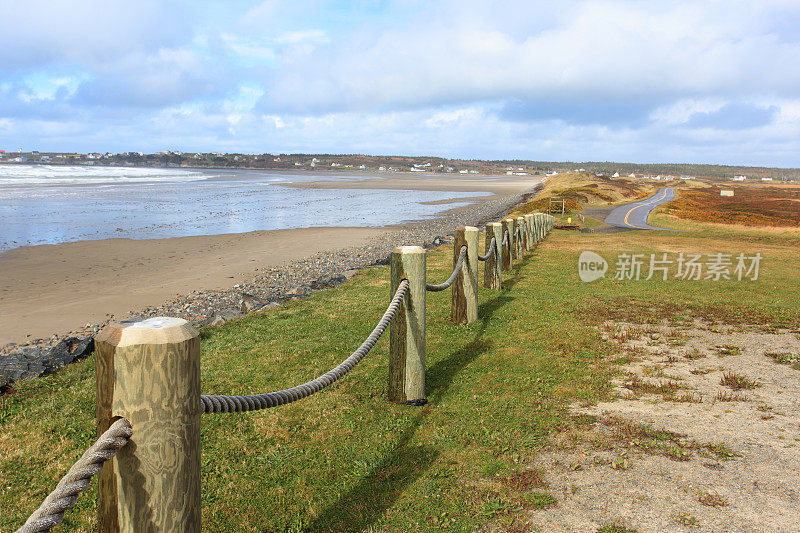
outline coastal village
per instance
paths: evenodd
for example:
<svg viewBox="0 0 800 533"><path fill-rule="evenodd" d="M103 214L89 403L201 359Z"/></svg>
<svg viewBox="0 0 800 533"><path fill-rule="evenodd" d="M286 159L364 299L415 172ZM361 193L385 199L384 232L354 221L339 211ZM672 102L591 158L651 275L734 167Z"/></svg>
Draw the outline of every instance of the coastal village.
<svg viewBox="0 0 800 533"><path fill-rule="evenodd" d="M457 159L423 156L382 156L355 154L252 154L216 152L196 153L168 150L152 153L135 152L103 153L46 152L17 150L12 152L0 149L0 164L26 164L182 168L254 169L275 170L391 173L400 172L473 175L522 176L552 176L565 173L586 173L614 178L628 178L667 182L698 177L739 181L800 181L800 170L778 168L746 168L750 176L742 175L746 167L729 167L714 165L680 164L649 164L594 162L579 163L520 160L497 160Z"/></svg>

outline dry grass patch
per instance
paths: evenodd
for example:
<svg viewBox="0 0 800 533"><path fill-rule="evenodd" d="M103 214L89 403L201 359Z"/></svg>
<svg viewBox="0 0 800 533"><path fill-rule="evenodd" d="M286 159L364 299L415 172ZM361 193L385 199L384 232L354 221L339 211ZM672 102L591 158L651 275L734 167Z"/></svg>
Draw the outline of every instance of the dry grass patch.
<svg viewBox="0 0 800 533"><path fill-rule="evenodd" d="M741 354L741 348L738 346L726 344L724 345L720 345L715 347L715 351L719 357L736 356Z"/></svg>
<svg viewBox="0 0 800 533"><path fill-rule="evenodd" d="M732 372L728 372L724 373L720 381L721 385L729 387L734 390L749 389L754 389L762 385L761 384L745 376Z"/></svg>
<svg viewBox="0 0 800 533"><path fill-rule="evenodd" d="M764 355L772 359L779 364L783 364L791 366L794 370L800 370L800 354L794 354L786 352L777 353L775 352L768 352L764 354Z"/></svg>
<svg viewBox="0 0 800 533"><path fill-rule="evenodd" d="M741 395L737 393L732 393L725 391L718 391L714 399L719 402L733 402L738 401L742 402L749 401L748 397Z"/></svg>
<svg viewBox="0 0 800 533"><path fill-rule="evenodd" d="M800 188L791 186L774 187L734 186L726 183L723 187L717 186L687 190L680 190L677 197L664 208L665 212L681 218L699 221L749 226L796 227L800 226ZM719 192L722 188L734 190L734 197L722 197Z"/></svg>
<svg viewBox="0 0 800 533"><path fill-rule="evenodd" d="M716 491L706 490L701 490L698 495L698 501L704 505L712 507L723 507L728 505L727 500Z"/></svg>

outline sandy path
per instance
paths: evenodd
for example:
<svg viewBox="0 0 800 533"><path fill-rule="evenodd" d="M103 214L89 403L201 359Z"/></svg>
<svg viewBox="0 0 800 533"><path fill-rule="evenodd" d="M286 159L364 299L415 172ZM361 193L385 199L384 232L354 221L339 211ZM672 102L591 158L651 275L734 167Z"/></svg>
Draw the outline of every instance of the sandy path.
<svg viewBox="0 0 800 533"><path fill-rule="evenodd" d="M122 317L130 311L159 304L175 295L201 289L223 289L253 277L256 269L275 266L322 251L334 250L365 243L386 230L377 228L308 228L304 229L264 231L237 234L142 240L113 239L17 248L0 255L0 346L10 342L19 343L77 329L85 324L102 322L109 313Z"/></svg>

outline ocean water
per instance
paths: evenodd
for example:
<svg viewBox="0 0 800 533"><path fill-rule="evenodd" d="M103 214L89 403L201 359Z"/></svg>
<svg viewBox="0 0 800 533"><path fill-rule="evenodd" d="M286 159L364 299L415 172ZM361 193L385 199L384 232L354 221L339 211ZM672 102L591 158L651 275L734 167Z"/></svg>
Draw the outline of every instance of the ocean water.
<svg viewBox="0 0 800 533"><path fill-rule="evenodd" d="M345 175L322 173L295 174L266 171L235 171L1 164L0 169L0 251L22 246L111 238L129 238L138 239L220 234L307 227L385 226L430 218L441 212L468 203L461 202L426 206L422 202L481 196L489 193L462 192L320 189L301 189L285 186L293 182L324 180L380 178L363 174Z"/></svg>

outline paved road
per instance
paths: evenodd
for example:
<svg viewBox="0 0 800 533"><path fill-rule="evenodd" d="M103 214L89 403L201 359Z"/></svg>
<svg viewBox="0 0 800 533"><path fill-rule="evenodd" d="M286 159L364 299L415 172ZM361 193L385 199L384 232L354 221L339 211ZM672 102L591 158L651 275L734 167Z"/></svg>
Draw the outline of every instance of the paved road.
<svg viewBox="0 0 800 533"><path fill-rule="evenodd" d="M651 210L658 206L671 200L674 198L674 188L660 188L655 195L645 200L624 205L616 208L605 218L604 222L610 225L628 229L643 229L673 231L662 228L651 226L647 224L647 219Z"/></svg>

